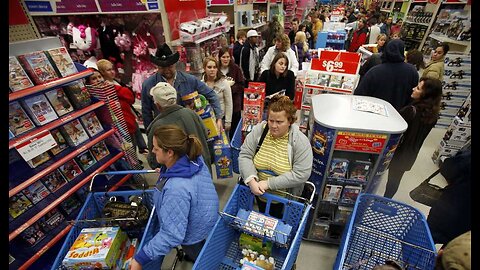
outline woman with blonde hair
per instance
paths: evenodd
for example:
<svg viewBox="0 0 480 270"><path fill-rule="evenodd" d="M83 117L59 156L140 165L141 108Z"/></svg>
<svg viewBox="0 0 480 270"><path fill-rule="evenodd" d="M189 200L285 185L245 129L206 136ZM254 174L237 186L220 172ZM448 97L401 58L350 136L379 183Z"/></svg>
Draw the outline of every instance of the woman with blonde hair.
<svg viewBox="0 0 480 270"><path fill-rule="evenodd" d="M287 56L289 61L288 70L291 70L294 74L296 76L299 69L299 63L295 53L292 49L290 45L290 40L287 34L278 34L275 39L275 45L270 47L267 51L260 65L260 75L266 70L270 69L270 66L274 58L279 52L283 52Z"/></svg>
<svg viewBox="0 0 480 270"><path fill-rule="evenodd" d="M302 70L302 63L305 62L310 62L311 60L311 56L308 50L310 50L309 49L305 32L301 31L298 31L295 36L295 43L294 43L291 48L295 53L297 57L297 60L299 64L299 70Z"/></svg>

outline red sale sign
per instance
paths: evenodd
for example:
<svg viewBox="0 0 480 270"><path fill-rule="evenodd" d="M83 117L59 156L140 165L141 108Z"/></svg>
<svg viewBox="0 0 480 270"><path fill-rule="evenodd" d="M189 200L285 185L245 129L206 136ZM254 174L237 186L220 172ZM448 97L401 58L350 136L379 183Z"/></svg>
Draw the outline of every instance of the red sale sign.
<svg viewBox="0 0 480 270"><path fill-rule="evenodd" d="M345 74L356 75L360 67L361 54L359 53L338 51L332 50L320 50L318 59L316 58L312 59L311 69L320 71L341 73Z"/></svg>
<svg viewBox="0 0 480 270"><path fill-rule="evenodd" d="M373 153L381 153L387 139L387 135L381 134L377 134L363 133L353 132L339 131L336 138L335 145L335 150L340 150L355 151Z"/></svg>

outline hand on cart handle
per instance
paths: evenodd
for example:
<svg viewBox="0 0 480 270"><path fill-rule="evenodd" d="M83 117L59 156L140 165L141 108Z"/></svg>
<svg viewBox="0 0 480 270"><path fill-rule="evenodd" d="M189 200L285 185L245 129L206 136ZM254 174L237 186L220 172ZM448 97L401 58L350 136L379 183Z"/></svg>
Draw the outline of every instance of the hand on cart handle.
<svg viewBox="0 0 480 270"><path fill-rule="evenodd" d="M250 187L251 192L255 195L262 195L264 194L266 190L264 190L262 186L261 187L260 182L258 182L254 179L250 181L249 181L247 185Z"/></svg>

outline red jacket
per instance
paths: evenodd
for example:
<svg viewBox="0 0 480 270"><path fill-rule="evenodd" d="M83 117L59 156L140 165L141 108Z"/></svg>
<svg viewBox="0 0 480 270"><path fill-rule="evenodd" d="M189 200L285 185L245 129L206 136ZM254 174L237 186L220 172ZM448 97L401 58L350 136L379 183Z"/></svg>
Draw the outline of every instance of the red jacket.
<svg viewBox="0 0 480 270"><path fill-rule="evenodd" d="M356 30L353 34L348 51L351 52L358 52L356 51L360 48L359 47L365 44L367 39L368 29L369 28L365 27L364 28Z"/></svg>
<svg viewBox="0 0 480 270"><path fill-rule="evenodd" d="M128 131L131 134L135 133L137 128L135 115L132 110L130 106L135 103L135 97L133 91L126 87L118 86L120 85L115 85L115 89L120 102L120 103L124 118L125 119Z"/></svg>

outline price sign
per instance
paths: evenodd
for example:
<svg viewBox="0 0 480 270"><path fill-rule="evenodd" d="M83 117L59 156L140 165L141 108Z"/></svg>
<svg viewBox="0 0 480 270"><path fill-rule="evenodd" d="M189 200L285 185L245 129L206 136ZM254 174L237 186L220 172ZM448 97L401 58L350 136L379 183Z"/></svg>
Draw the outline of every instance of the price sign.
<svg viewBox="0 0 480 270"><path fill-rule="evenodd" d="M388 136L384 134L379 134L359 133L355 132L339 131L336 138L335 145L335 149L340 150L356 151L372 153L381 153L382 150Z"/></svg>
<svg viewBox="0 0 480 270"><path fill-rule="evenodd" d="M360 66L361 54L357 53L338 51L334 51L320 50L318 59L314 58L312 61L311 69L320 71L340 73L345 74L356 75Z"/></svg>
<svg viewBox="0 0 480 270"><path fill-rule="evenodd" d="M57 145L57 143L51 134L48 130L45 131L38 134L32 138L29 139L24 142L20 143L16 148L18 152L26 162L41 154L49 150Z"/></svg>

